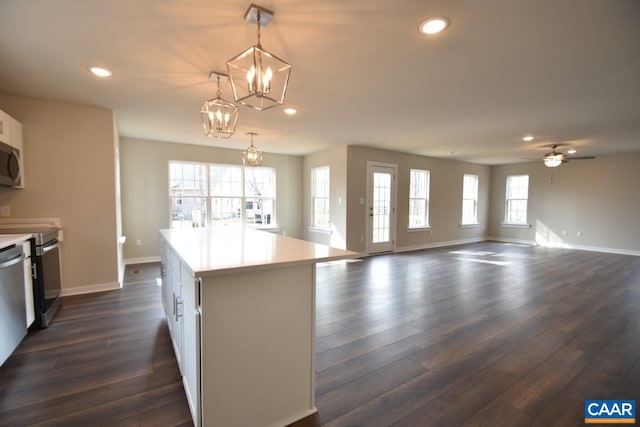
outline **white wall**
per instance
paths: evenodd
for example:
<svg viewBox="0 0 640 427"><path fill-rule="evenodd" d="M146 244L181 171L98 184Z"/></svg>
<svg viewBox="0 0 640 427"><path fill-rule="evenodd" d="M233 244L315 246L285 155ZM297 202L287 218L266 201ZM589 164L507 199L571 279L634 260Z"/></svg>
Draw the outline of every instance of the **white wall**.
<svg viewBox="0 0 640 427"><path fill-rule="evenodd" d="M593 160L583 160L566 163L557 168L547 168L540 161L492 167L491 215L489 225L489 235L498 239L527 242L535 242L542 245L571 247L640 255L640 191L638 187L640 180L640 152L598 156ZM527 229L508 228L501 225L504 219L506 179L508 175L528 174L530 178L528 210L528 222L532 227ZM582 237L576 236L580 230Z"/></svg>
<svg viewBox="0 0 640 427"><path fill-rule="evenodd" d="M112 110L19 97L0 95L0 107L23 124L25 175L26 189L0 188L0 205L9 205L12 218L60 218L64 231L64 241L61 248L63 287L63 294L77 293L118 287L116 179L114 142L116 137Z"/></svg>
<svg viewBox="0 0 640 427"><path fill-rule="evenodd" d="M170 160L241 165L241 150L236 150L177 143L163 142L122 137L120 141L120 165L121 169L123 232L128 238L124 246L124 258L130 263L158 259L160 251L159 229L169 228L170 210L168 188L168 164ZM278 226L282 232L291 237L302 238L301 213L302 186L301 182L302 158L298 156L290 156L264 153L263 166L276 168L276 212ZM136 240L141 240L141 246L136 246Z"/></svg>

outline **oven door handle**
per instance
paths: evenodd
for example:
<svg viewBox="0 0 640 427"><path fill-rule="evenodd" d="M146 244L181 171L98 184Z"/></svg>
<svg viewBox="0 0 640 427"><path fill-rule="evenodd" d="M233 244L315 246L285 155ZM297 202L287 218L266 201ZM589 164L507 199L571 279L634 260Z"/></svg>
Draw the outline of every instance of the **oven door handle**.
<svg viewBox="0 0 640 427"><path fill-rule="evenodd" d="M25 259L25 255L23 252L21 255L17 257L7 261L0 263L0 269L12 266L21 262Z"/></svg>
<svg viewBox="0 0 640 427"><path fill-rule="evenodd" d="M60 246L60 242L57 242L51 245L45 246L44 246L41 248L37 248L37 255L42 255Z"/></svg>

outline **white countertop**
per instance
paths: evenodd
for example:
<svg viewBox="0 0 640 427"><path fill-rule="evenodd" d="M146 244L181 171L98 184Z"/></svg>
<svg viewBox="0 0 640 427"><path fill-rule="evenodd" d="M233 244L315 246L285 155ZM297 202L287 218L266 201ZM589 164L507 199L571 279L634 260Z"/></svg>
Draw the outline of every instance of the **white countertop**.
<svg viewBox="0 0 640 427"><path fill-rule="evenodd" d="M31 234L8 234L6 235L0 235L0 249L7 247L14 244L18 244L22 243L28 239L32 238L34 236Z"/></svg>
<svg viewBox="0 0 640 427"><path fill-rule="evenodd" d="M233 272L277 268L289 265L309 264L358 257L357 253L254 229L234 226L227 227L186 229L167 229L159 231L189 268L194 275L202 277L225 274Z"/></svg>

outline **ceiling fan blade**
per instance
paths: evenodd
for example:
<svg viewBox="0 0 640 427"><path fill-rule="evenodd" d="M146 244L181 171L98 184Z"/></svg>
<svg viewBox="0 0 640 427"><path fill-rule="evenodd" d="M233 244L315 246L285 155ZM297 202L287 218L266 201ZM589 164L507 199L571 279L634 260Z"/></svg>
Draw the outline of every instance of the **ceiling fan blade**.
<svg viewBox="0 0 640 427"><path fill-rule="evenodd" d="M579 160L594 159L597 157L593 156L581 156L579 157L567 157L566 160Z"/></svg>

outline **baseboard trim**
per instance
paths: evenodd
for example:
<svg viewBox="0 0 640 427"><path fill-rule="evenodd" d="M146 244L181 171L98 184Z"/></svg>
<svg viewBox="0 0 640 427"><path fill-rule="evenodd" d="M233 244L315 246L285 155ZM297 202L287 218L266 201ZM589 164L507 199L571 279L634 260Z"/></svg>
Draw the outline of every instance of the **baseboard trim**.
<svg viewBox="0 0 640 427"><path fill-rule="evenodd" d="M574 245L566 243L549 243L543 244L533 241L494 237L488 237L487 240L497 241L502 242L524 244L545 247L570 249L616 254L621 255L640 256L640 251L636 251L623 249L605 247L581 245Z"/></svg>
<svg viewBox="0 0 640 427"><path fill-rule="evenodd" d="M66 288L61 290L61 295L62 297L75 295L79 295L107 291L116 290L121 288L121 284L118 282L110 282L106 283L70 288Z"/></svg>
<svg viewBox="0 0 640 427"><path fill-rule="evenodd" d="M124 263L125 265L138 264L151 263L156 262L160 262L161 260L160 256L154 256L150 257L142 257L136 258L124 259Z"/></svg>
<svg viewBox="0 0 640 427"><path fill-rule="evenodd" d="M478 237L476 238L464 239L452 241L436 242L427 244L401 247L397 247L392 251L395 253L415 251L427 249L443 247L459 245L464 244L481 242L487 240L486 238L482 237Z"/></svg>

